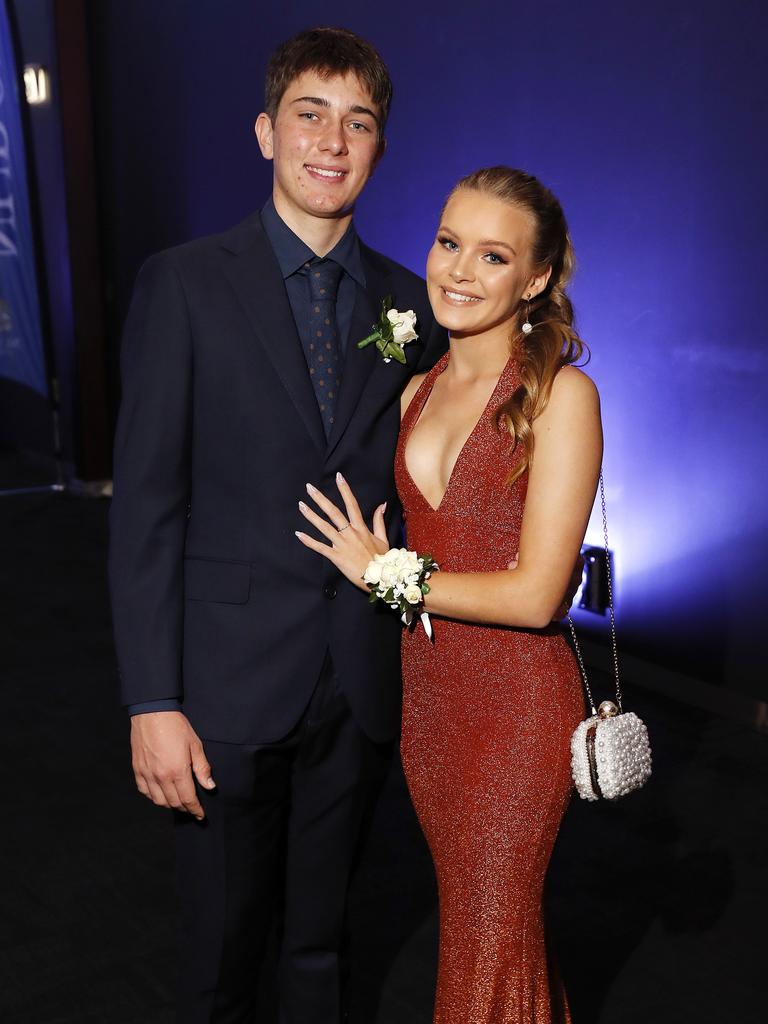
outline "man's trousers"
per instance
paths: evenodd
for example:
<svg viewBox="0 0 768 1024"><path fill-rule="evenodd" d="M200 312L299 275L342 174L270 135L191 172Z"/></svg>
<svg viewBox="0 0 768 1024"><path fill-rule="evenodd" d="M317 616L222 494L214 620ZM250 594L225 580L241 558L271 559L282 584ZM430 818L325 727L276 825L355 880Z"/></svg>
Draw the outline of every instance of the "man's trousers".
<svg viewBox="0 0 768 1024"><path fill-rule="evenodd" d="M179 1024L263 1024L256 1014L256 986L276 904L284 905L279 972L280 1024L339 1024L341 1014L339 964L348 883L364 811L387 771L393 744L374 744L356 725L328 658L311 700L297 727L280 742L251 746L202 740L217 788L211 792L197 788L207 818L201 824L185 814L176 813L177 878L181 908L177 1018Z"/></svg>

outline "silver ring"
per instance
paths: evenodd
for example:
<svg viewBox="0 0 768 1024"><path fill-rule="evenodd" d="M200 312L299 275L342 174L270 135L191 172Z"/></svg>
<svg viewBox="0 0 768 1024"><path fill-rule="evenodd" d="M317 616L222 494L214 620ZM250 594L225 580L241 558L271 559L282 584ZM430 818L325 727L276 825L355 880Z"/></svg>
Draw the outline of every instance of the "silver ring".
<svg viewBox="0 0 768 1024"><path fill-rule="evenodd" d="M347 523L344 527L338 530L339 533L343 532L350 527L351 523Z"/></svg>

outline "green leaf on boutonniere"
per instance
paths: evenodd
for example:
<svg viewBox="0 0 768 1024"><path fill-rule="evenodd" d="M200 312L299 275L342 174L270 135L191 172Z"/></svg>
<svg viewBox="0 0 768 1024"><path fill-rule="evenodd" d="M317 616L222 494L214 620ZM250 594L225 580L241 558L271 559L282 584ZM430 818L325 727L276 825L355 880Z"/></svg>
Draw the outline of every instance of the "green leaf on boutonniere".
<svg viewBox="0 0 768 1024"><path fill-rule="evenodd" d="M394 342L390 342L385 348L382 353L387 360L393 358L402 364L406 364L406 357L402 347Z"/></svg>
<svg viewBox="0 0 768 1024"><path fill-rule="evenodd" d="M386 346L393 338L393 334L392 325L387 316L387 312L392 306L393 299L392 296L386 296L382 301L381 309L378 322L372 326L372 333L362 340L357 343L357 347L361 349L375 341L379 350L383 352L382 341Z"/></svg>

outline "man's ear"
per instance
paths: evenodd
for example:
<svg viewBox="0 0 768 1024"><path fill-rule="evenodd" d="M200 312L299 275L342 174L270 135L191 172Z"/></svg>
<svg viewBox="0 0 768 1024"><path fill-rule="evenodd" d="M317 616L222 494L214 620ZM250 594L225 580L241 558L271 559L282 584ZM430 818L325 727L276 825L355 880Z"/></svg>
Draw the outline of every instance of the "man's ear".
<svg viewBox="0 0 768 1024"><path fill-rule="evenodd" d="M379 142L377 152L374 159L371 174L377 169L379 163L383 157L386 150L387 144L386 138L382 137Z"/></svg>
<svg viewBox="0 0 768 1024"><path fill-rule="evenodd" d="M273 127L271 119L264 111L258 115L254 128L255 134L263 157L269 161L274 157Z"/></svg>

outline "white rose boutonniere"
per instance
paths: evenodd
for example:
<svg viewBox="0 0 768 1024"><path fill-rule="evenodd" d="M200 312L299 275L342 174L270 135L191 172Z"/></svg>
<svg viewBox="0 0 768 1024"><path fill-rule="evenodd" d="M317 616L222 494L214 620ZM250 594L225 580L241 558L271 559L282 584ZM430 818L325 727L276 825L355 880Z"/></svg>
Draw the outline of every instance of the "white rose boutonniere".
<svg viewBox="0 0 768 1024"><path fill-rule="evenodd" d="M413 310L409 310L402 312L395 309L389 309L386 314L389 321L392 325L393 335L394 342L401 347L413 340L417 339L418 335L414 328L416 321L416 316Z"/></svg>
<svg viewBox="0 0 768 1024"><path fill-rule="evenodd" d="M407 363L403 347L419 337L415 328L417 317L413 310L400 311L392 306L392 297L388 296L383 300L380 317L371 334L357 344L360 350L374 341L386 364L393 359L403 364Z"/></svg>

